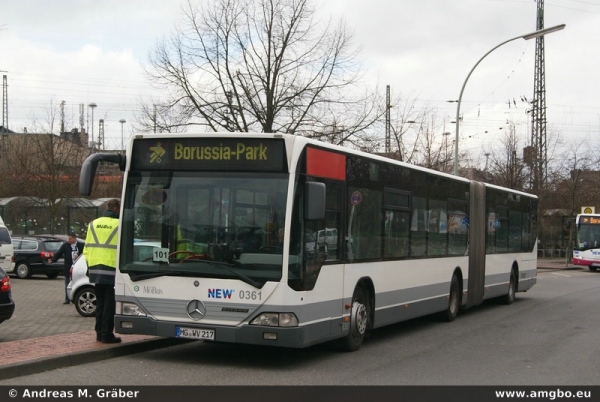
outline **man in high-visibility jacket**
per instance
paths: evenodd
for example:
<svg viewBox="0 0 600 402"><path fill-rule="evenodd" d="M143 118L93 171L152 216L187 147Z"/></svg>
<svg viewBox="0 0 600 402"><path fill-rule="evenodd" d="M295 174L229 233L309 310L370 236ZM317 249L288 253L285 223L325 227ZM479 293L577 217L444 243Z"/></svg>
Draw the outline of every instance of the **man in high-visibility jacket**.
<svg viewBox="0 0 600 402"><path fill-rule="evenodd" d="M96 302L96 321L95 328L97 341L104 343L120 343L122 338L114 336L115 292L114 287L115 283L117 252L118 229L119 221L120 201L112 198L107 204L107 208L102 217L96 219L89 224L86 239L86 245L83 252L88 266L90 282L95 284Z"/></svg>

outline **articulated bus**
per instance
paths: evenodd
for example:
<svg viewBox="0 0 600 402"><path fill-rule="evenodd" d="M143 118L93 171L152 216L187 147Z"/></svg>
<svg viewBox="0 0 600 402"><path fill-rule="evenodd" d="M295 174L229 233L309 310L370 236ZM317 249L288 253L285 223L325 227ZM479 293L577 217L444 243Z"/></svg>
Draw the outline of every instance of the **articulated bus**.
<svg viewBox="0 0 600 402"><path fill-rule="evenodd" d="M81 168L80 193L90 195L98 162L117 163L124 172L117 269L115 331L122 334L142 334L226 342L300 348L335 339L345 350L358 350L368 330L437 312L443 320L453 321L460 309L480 305L484 299L501 298L510 305L518 292L528 291L537 281L537 197L525 193L478 182L298 136L278 134L219 133L175 135L140 134L132 137L125 155L103 153L90 155ZM145 242L153 246L151 255L134 254L134 243Z"/></svg>
<svg viewBox="0 0 600 402"><path fill-rule="evenodd" d="M576 238L573 253L573 264L578 265L587 266L592 271L596 271L600 266L600 214L578 214L575 219L576 229Z"/></svg>

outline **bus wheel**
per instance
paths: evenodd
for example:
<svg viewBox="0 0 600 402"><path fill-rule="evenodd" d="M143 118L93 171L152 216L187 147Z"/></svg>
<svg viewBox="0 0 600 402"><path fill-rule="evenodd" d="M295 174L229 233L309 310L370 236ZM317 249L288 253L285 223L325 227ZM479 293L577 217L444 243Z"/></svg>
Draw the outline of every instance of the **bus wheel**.
<svg viewBox="0 0 600 402"><path fill-rule="evenodd" d="M349 333L346 337L341 339L341 345L344 350L349 351L355 351L359 349L364 339L368 324L368 314L369 316L367 300L364 290L360 287L357 287L354 291L352 302L352 308L350 316L350 329Z"/></svg>
<svg viewBox="0 0 600 402"><path fill-rule="evenodd" d="M595 266L591 266L591 265L588 267L590 271L596 271L597 267Z"/></svg>
<svg viewBox="0 0 600 402"><path fill-rule="evenodd" d="M447 322L451 322L454 321L458 313L460 306L460 291L459 282L457 276L453 275L450 288L449 301L448 307L442 314L442 319Z"/></svg>
<svg viewBox="0 0 600 402"><path fill-rule="evenodd" d="M516 286L515 275L514 270L512 270L510 275L510 279L508 291L507 295L504 298L504 304L509 305L513 303L515 299L516 293Z"/></svg>

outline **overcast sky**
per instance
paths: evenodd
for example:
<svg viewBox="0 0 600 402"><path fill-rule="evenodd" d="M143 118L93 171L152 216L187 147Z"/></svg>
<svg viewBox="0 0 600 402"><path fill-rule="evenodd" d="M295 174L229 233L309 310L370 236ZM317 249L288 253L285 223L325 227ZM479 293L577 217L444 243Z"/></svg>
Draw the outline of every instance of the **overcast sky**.
<svg viewBox="0 0 600 402"><path fill-rule="evenodd" d="M121 139L120 119L125 119L125 139L130 135L138 100L149 97L153 91L142 71L149 51L158 38L169 33L181 17L180 2L176 0L25 0L17 1L2 0L0 10L0 70L8 76L9 128L18 132L35 118L44 120L50 102L66 102L66 115L78 126L80 104L97 103L93 119L105 119L106 148L119 148ZM438 109L438 118L447 123L443 130L453 133L457 105L446 101L457 99L467 74L484 54L506 40L534 31L536 27L536 0L321 0L319 16L345 19L354 32L354 43L361 49L360 56L369 75L383 90L389 84L393 94L416 100L418 106L427 106ZM595 149L599 146L600 116L600 53L597 45L600 39L600 0L545 0L545 28L565 23L566 29L545 37L545 60L548 131L560 133L569 145L588 140ZM530 140L530 122L525 111L531 107L520 99L533 99L535 40L518 39L500 47L484 59L469 79L462 100L461 149L481 150L491 145L507 127L507 121L515 124L524 144Z"/></svg>

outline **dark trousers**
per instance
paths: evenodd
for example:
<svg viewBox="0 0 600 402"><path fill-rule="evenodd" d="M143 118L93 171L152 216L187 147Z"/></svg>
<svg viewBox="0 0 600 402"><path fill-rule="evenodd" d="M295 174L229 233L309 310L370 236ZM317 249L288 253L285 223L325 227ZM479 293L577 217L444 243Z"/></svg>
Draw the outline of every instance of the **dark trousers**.
<svg viewBox="0 0 600 402"><path fill-rule="evenodd" d="M108 340L113 337L115 308L115 296L114 285L95 284L96 298L96 319L95 330L97 335L97 339L104 340Z"/></svg>
<svg viewBox="0 0 600 402"><path fill-rule="evenodd" d="M70 282L70 278L68 274L64 276L65 288L65 301L69 301L68 293L67 291L67 287Z"/></svg>

